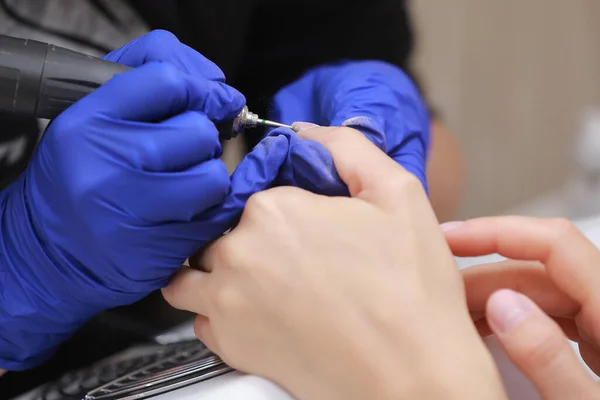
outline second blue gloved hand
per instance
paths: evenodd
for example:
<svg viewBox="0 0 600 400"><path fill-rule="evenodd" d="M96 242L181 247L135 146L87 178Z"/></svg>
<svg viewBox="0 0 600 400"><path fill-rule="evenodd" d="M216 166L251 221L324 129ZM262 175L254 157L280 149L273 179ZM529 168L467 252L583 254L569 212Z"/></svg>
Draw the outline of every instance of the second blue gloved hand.
<svg viewBox="0 0 600 400"><path fill-rule="evenodd" d="M223 83L223 74L215 65L165 32L154 32L109 55L109 59L134 66L152 60L147 64L116 77L71 107L51 123L25 173L0 194L0 369L21 370L34 366L49 356L56 346L93 315L105 309L130 303L167 284L171 276L189 256L227 230L239 216L248 197L271 184L278 169L268 169L253 160L280 160L283 154L272 156L270 151L286 150L281 138L269 139L247 159L231 183L225 165L219 160L221 148L213 122L235 117L245 103L244 96Z"/></svg>
<svg viewBox="0 0 600 400"><path fill-rule="evenodd" d="M287 124L299 121L311 122L320 125L333 126L344 125L360 130L374 143L405 168L416 176L426 188L426 164L429 141L429 129L430 123L426 105L412 81L403 71L387 63L376 61L352 61L315 68L308 72L298 80L280 90L274 98L271 119ZM319 159L328 161L316 170L327 170L326 164L331 164L330 158L324 148L312 145L309 153L320 152ZM294 146L291 153L296 155L295 160L306 160L305 154L309 154L302 147ZM279 183L300 186L306 185L283 177ZM301 165L295 165L291 157L290 162L284 167L298 171L302 169ZM331 186L331 181L325 184Z"/></svg>

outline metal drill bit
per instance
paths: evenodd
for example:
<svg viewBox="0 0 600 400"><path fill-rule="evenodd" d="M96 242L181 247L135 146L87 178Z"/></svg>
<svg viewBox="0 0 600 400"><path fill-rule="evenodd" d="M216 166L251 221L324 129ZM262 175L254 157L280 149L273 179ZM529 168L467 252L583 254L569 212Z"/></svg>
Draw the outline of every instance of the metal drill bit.
<svg viewBox="0 0 600 400"><path fill-rule="evenodd" d="M271 127L282 127L291 129L295 131L295 130L292 126L268 120L262 119L258 119L258 124L261 125Z"/></svg>

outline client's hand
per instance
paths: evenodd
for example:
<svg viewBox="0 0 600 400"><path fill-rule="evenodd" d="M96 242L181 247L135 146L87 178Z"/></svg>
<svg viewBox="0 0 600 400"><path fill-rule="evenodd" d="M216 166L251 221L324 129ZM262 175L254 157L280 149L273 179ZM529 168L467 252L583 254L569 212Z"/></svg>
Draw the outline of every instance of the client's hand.
<svg viewBox="0 0 600 400"><path fill-rule="evenodd" d="M475 256L498 253L512 260L469 268L463 271L469 308L482 335L496 334L512 360L531 380L545 399L600 399L600 389L585 371L566 341L566 337L578 342L581 354L591 369L600 375L600 251L584 237L570 222L563 220L540 220L522 217L499 217L472 220L464 223L445 224L445 235L456 256Z"/></svg>
<svg viewBox="0 0 600 400"><path fill-rule="evenodd" d="M487 399L505 399L498 374L470 318L466 305L462 280L419 181L373 145L357 131L347 128L311 128L300 133L303 137L321 142L331 153L339 174L349 188L352 198L319 196L296 188L280 187L257 194L250 198L238 226L208 249L201 262L202 271L185 268L163 292L166 299L175 307L199 313L194 326L198 337L234 368L273 380L299 399Z"/></svg>

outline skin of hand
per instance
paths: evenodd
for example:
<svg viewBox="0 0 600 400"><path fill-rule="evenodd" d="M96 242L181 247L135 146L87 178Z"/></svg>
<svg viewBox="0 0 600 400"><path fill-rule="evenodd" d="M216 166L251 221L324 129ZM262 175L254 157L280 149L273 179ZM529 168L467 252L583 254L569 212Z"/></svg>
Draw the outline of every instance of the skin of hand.
<svg viewBox="0 0 600 400"><path fill-rule="evenodd" d="M468 314L462 280L420 182L372 144L359 132L349 128L325 128L315 127L299 132L303 138L320 142L332 155L337 170L350 189L351 198L319 196L293 187L280 187L259 193L250 198L238 226L206 250L197 267L203 271L184 267L162 294L174 307L198 313L194 328L198 338L234 368L270 379L299 399L398 399L411 398L434 399L506 399L499 375Z"/></svg>
<svg viewBox="0 0 600 400"><path fill-rule="evenodd" d="M430 200L437 217L440 222L445 222L450 221L455 217L462 198L465 180L465 169L463 156L456 138L449 128L438 119L434 118L431 122L430 135L431 134L429 155L426 168Z"/></svg>
<svg viewBox="0 0 600 400"><path fill-rule="evenodd" d="M545 400L572 399L600 399L600 388L583 368L565 338L578 342L582 358L595 373L600 374L600 256L597 248L569 221L559 219L545 220L523 217L495 217L445 224L443 228L447 241L456 256L477 256L498 253L510 260L468 268L463 271L469 309L481 335L495 334L516 366L531 380Z"/></svg>

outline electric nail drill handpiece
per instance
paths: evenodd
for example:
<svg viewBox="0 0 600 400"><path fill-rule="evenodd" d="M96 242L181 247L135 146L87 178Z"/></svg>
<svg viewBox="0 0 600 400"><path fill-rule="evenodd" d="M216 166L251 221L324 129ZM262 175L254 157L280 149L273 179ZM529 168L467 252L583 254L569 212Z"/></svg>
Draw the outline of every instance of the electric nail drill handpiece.
<svg viewBox="0 0 600 400"><path fill-rule="evenodd" d="M129 67L49 44L32 40L0 35L0 112L29 117L53 119L74 103L93 91L117 74L129 71ZM260 119L245 107L236 119L217 124L221 139L231 139L242 133L246 127L262 126L288 126Z"/></svg>

